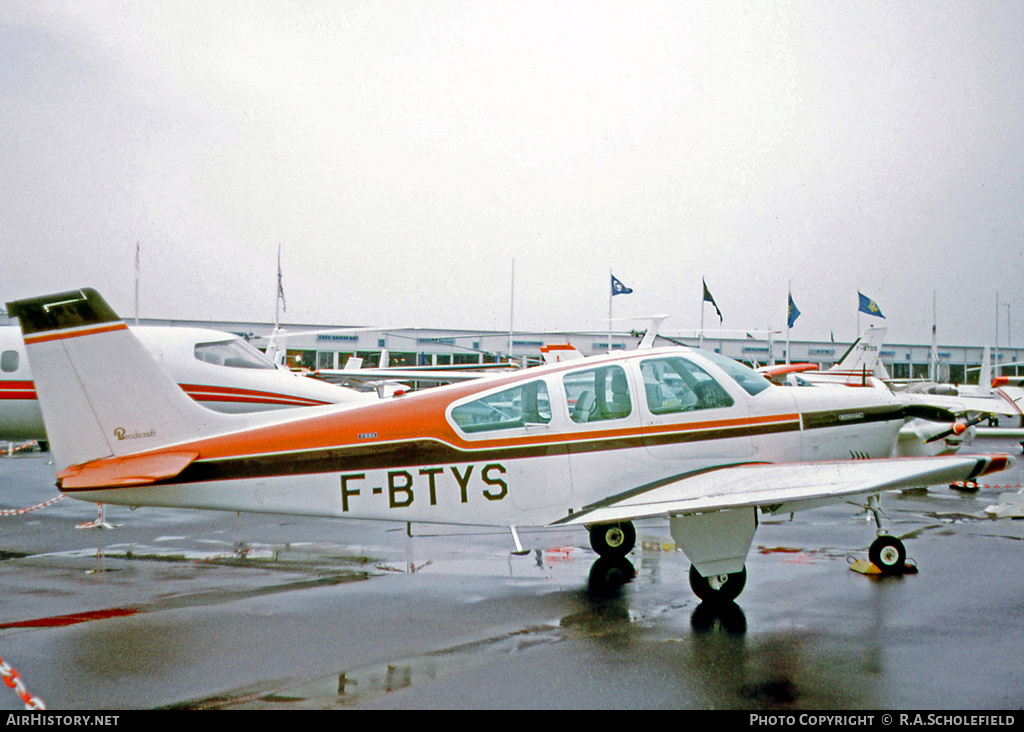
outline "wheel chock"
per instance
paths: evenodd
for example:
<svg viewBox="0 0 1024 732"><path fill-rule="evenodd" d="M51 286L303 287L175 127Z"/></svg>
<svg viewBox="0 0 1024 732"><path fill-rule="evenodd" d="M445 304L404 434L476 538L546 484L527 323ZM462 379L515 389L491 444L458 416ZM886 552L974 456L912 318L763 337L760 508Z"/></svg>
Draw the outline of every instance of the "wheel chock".
<svg viewBox="0 0 1024 732"><path fill-rule="evenodd" d="M851 570L866 575L881 575L881 570L871 562L867 560L850 558L849 561Z"/></svg>
<svg viewBox="0 0 1024 732"><path fill-rule="evenodd" d="M884 572L867 559L857 559L852 557L847 560L850 565L850 569L861 574L871 576L882 576ZM914 574L918 573L918 567L908 561L904 565L900 574Z"/></svg>

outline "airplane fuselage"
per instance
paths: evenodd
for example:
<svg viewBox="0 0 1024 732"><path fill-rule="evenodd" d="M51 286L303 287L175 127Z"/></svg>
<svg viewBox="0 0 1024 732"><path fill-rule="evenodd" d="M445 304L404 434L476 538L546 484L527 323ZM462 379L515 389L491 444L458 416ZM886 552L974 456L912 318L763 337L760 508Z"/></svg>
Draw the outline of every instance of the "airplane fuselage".
<svg viewBox="0 0 1024 732"><path fill-rule="evenodd" d="M902 571L907 554L902 542L882 531L877 494L895 488L971 479L1012 465L1008 456L869 460L890 457L909 411L887 390L838 387L805 389L775 387L748 367L713 353L680 348L581 359L368 403L246 414L222 414L203 409L188 398L95 290L85 288L7 304L19 320L33 364L60 488L65 494L100 503L253 511L406 522L509 526L519 552L518 525L570 524L588 526L591 546L604 559L622 558L635 544L634 520L664 517L674 540L691 561L690 585L703 601L728 602L738 596L746 581L745 561L757 524L757 512L784 513L864 496L880 531L868 550L871 563L890 575Z"/></svg>
<svg viewBox="0 0 1024 732"><path fill-rule="evenodd" d="M661 349L539 367L526 374L440 388L343 410L319 407L254 428L162 448L153 453L196 453L196 457L178 476L148 485L98 488L65 480L62 490L73 496L104 503L191 507L467 525L543 525L636 488L639 475L647 485L715 467L743 463L839 460L889 456L904 420L901 405L880 390L799 390L770 386L751 372L735 377L700 352L684 349ZM131 425L142 449L148 430L144 421Z"/></svg>

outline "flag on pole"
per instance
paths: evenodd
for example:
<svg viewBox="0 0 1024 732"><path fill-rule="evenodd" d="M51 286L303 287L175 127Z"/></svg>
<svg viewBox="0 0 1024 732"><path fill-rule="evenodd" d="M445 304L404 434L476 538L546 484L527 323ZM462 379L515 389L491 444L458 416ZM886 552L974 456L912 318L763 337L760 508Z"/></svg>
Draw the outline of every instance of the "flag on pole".
<svg viewBox="0 0 1024 732"><path fill-rule="evenodd" d="M277 268L277 282L278 286L277 293L281 306L282 310L286 310L285 294L283 288L283 278L281 266L280 251L280 247L279 245Z"/></svg>
<svg viewBox="0 0 1024 732"><path fill-rule="evenodd" d="M611 295L613 296L621 294L630 294L634 291L625 285L613 275L611 277Z"/></svg>
<svg viewBox="0 0 1024 732"><path fill-rule="evenodd" d="M875 301L858 292L859 300L859 312L863 312L870 315L883 318L885 317L881 312Z"/></svg>
<svg viewBox="0 0 1024 732"><path fill-rule="evenodd" d="M788 327L792 328L796 320L801 314L794 302L790 292L788 300L788 319L787 323Z"/></svg>
<svg viewBox="0 0 1024 732"><path fill-rule="evenodd" d="M703 290L703 302L710 302L714 307L719 318L721 324L723 320L722 314L708 288L705 281L702 278Z"/></svg>

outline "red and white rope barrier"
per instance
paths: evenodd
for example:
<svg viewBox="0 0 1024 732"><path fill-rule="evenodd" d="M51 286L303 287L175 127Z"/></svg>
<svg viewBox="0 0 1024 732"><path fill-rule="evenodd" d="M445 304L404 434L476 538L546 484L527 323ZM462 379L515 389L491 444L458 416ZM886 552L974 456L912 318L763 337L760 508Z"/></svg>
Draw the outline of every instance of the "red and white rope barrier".
<svg viewBox="0 0 1024 732"><path fill-rule="evenodd" d="M2 675L4 682L8 687L14 689L24 703L27 710L45 710L47 705L38 697L28 692L18 672L7 664L0 657L0 675Z"/></svg>

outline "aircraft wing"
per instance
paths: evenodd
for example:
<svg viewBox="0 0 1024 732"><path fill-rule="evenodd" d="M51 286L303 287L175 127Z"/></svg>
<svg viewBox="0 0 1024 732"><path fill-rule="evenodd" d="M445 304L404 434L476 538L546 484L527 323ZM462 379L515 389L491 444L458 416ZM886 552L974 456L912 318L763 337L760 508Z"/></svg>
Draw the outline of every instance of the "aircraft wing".
<svg viewBox="0 0 1024 732"><path fill-rule="evenodd" d="M928 405L947 409L955 413L976 412L1019 417L1023 413L1017 405L998 396L987 397L965 395L961 396L922 394L910 392L894 392L900 400L907 404Z"/></svg>
<svg viewBox="0 0 1024 732"><path fill-rule="evenodd" d="M364 368L345 370L327 370L323 369L313 372L312 377L335 383L351 382L356 383L365 383L409 381L424 381L446 383L474 380L491 376L506 374L512 371L506 365L496 369L480 369L466 368L460 369L424 368Z"/></svg>
<svg viewBox="0 0 1024 732"><path fill-rule="evenodd" d="M1005 469L1013 464L1013 458L1003 455L903 458L807 463L765 464L735 464L687 474L636 489L591 506L555 523L589 525L663 516L707 512L746 507L757 507L768 513L783 513L841 501L848 497L877 493L887 490L942 484L971 480L980 475Z"/></svg>

